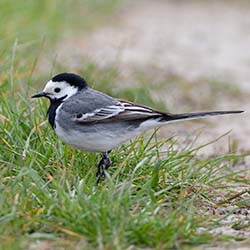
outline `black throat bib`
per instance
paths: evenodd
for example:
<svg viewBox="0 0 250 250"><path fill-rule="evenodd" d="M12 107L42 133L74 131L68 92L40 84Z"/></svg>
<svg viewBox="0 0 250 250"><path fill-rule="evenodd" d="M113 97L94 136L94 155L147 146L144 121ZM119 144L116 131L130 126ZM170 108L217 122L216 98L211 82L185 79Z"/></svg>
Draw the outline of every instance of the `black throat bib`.
<svg viewBox="0 0 250 250"><path fill-rule="evenodd" d="M64 99L68 96L66 95L61 98L54 100L50 99L50 103L51 101L49 108L47 112L49 122L52 128L55 129L56 125L55 126L55 121L56 111L59 106L63 103L63 99Z"/></svg>

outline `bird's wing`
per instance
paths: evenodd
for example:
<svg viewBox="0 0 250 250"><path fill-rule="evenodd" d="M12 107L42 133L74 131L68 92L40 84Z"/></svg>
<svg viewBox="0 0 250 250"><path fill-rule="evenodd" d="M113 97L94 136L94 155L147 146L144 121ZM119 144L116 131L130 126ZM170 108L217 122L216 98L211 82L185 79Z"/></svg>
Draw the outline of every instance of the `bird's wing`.
<svg viewBox="0 0 250 250"><path fill-rule="evenodd" d="M75 121L77 122L86 124L91 123L117 122L135 120L145 119L153 117L161 117L163 114L159 112L152 109L148 107L123 100L117 100L117 104L110 105L100 108L94 110L94 111L86 113L80 113L76 114Z"/></svg>

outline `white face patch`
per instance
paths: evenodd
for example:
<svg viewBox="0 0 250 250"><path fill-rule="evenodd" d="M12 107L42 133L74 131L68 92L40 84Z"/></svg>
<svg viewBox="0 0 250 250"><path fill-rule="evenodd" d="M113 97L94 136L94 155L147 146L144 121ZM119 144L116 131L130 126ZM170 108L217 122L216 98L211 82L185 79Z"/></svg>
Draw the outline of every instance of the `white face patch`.
<svg viewBox="0 0 250 250"><path fill-rule="evenodd" d="M45 92L49 98L53 99L53 100L61 98L65 96L66 96L64 100L68 99L70 97L75 94L78 90L77 87L72 86L65 81L59 82L53 82L51 79L46 85L43 90L43 92Z"/></svg>

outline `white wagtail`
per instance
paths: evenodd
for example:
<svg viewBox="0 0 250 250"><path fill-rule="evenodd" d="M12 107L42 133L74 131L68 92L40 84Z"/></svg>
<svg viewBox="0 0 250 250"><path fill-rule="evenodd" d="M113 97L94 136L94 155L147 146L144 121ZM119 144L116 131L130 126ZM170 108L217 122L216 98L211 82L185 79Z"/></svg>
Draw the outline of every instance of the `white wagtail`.
<svg viewBox="0 0 250 250"><path fill-rule="evenodd" d="M219 115L240 113L244 111L239 110L231 111L220 111L174 114L159 111L146 106L124 100L116 99L103 93L88 87L87 83L81 76L71 73L62 73L53 77L46 85L42 92L32 96L32 98L45 97L50 100L50 105L47 113L49 122L52 127L61 140L70 145L83 151L98 152L102 152L102 158L98 164L97 179L97 184L105 174L104 169L108 169L112 165L108 155L112 149L139 135L143 131L177 121L182 120L187 120Z"/></svg>

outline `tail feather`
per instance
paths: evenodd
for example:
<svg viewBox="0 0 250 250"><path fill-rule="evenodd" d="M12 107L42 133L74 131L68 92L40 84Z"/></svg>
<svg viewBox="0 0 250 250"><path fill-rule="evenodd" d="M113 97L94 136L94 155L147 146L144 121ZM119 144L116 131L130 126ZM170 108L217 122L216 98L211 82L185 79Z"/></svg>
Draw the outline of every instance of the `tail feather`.
<svg viewBox="0 0 250 250"><path fill-rule="evenodd" d="M172 114L166 113L166 114L162 116L160 121L165 122L172 122L180 120L190 120L194 119L205 118L210 116L214 116L230 114L236 114L244 112L245 111L240 110L236 110L234 111L220 111L204 112L188 113L176 114Z"/></svg>

